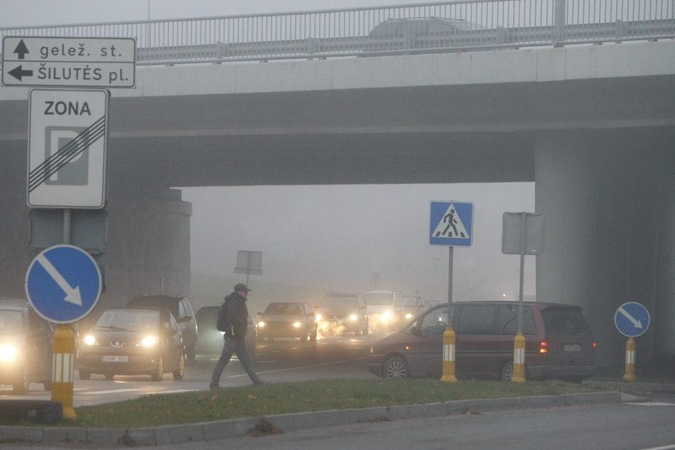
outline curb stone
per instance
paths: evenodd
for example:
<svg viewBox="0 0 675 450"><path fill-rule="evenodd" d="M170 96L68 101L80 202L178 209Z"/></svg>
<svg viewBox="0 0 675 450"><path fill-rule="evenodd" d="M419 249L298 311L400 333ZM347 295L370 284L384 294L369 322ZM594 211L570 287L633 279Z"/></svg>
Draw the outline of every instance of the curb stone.
<svg viewBox="0 0 675 450"><path fill-rule="evenodd" d="M600 392L595 393L553 395L549 396L472 400L462 400L427 404L364 408L360 409L335 410L295 413L264 417L273 426L284 431L294 431L302 429L383 421L392 421L404 419L426 418L487 411L502 410L509 408L518 409L538 407L562 406L621 402L621 392ZM116 428L44 427L22 427L0 426L0 442L63 443L138 446L160 446L187 442L208 441L234 436L242 436L255 427L263 417L226 420L222 421L132 429Z"/></svg>

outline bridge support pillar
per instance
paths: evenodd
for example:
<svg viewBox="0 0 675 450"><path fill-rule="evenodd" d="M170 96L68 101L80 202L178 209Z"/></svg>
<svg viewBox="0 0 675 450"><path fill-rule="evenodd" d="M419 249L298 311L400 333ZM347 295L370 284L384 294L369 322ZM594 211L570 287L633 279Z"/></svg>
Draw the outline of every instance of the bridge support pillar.
<svg viewBox="0 0 675 450"><path fill-rule="evenodd" d="M653 313L654 325L636 344L646 366L663 358L673 360L675 349L675 263L675 177L672 170L675 165L675 153L672 148L672 138L629 130L552 133L538 138L536 143L535 198L537 212L543 213L545 250L537 259L537 300L582 305L597 339L597 361L599 366L618 369L623 360L624 338L614 327L613 314L623 302L640 301ZM654 342L659 342L659 348L654 348Z"/></svg>

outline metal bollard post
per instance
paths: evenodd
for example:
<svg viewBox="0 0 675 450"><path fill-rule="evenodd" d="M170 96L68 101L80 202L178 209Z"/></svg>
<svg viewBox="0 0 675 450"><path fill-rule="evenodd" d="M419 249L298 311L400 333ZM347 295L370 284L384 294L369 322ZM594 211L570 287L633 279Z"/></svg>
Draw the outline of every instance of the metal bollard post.
<svg viewBox="0 0 675 450"><path fill-rule="evenodd" d="M440 381L447 382L456 382L455 370L456 366L455 359L455 354L456 336L452 327L447 327L443 335L443 374Z"/></svg>
<svg viewBox="0 0 675 450"><path fill-rule="evenodd" d="M56 401L61 403L63 407L63 416L74 420L77 416L73 408L73 389L75 357L75 335L70 325L66 324L61 324L54 333L52 373L52 381L51 400Z"/></svg>
<svg viewBox="0 0 675 450"><path fill-rule="evenodd" d="M514 354L513 369L512 382L516 382L521 383L525 382L525 339L523 334L519 332L514 339Z"/></svg>
<svg viewBox="0 0 675 450"><path fill-rule="evenodd" d="M635 372L636 355L635 350L635 341L631 336L627 341L626 347L625 366L625 373L623 377L624 381L634 382L637 378Z"/></svg>

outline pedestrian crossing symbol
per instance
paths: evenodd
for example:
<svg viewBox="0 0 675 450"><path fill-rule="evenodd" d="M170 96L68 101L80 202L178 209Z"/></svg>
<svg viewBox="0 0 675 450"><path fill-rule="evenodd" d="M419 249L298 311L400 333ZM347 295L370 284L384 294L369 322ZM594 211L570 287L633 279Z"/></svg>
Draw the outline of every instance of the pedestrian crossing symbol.
<svg viewBox="0 0 675 450"><path fill-rule="evenodd" d="M431 202L431 208L430 231L430 245L458 246L471 246L472 238L473 210L473 204L469 203L452 202Z"/></svg>

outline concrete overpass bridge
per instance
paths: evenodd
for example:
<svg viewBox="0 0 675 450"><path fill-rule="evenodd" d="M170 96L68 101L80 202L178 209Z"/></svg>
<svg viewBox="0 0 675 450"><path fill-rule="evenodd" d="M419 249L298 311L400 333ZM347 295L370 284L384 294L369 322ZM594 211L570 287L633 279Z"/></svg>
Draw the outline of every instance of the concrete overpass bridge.
<svg viewBox="0 0 675 450"><path fill-rule="evenodd" d="M172 53L167 45L140 47L138 53L148 64L138 64L136 88L113 90L109 112L108 191L109 230L106 304L116 304L134 294L161 291L188 294L190 269L189 240L190 205L181 201L178 187L205 186L494 182L535 181L537 211L545 216L545 252L537 258L537 297L541 300L583 305L599 341L601 365L621 365L625 341L614 329L613 312L625 301L640 301L650 309L654 323L649 332L638 340L638 352L648 361L672 360L675 354L675 95L675 27L659 36L608 37L564 42L566 25L551 21L552 40L524 46L521 41L481 44L483 37L510 27L489 26L475 10L466 22L483 24L468 42L446 31L447 42L427 31L424 37L435 45L414 48L419 37L392 35L380 42L397 40L404 47L363 55L353 51L316 57L318 42L306 47L312 52L272 61L280 42L269 44L260 60L245 56L230 62L222 51L211 62L202 56L209 43L190 44L199 59L187 57L184 42ZM2 193L0 200L0 285L5 295L21 295L29 256L26 187L27 88L3 86L0 90L0 158ZM640 29L634 22L611 30ZM665 24L674 19L672 10L665 10ZM439 14L426 11L416 16L428 17ZM140 41L155 34L139 32ZM473 5L506 2L460 2Z"/></svg>

